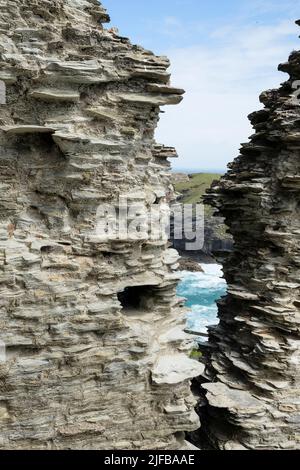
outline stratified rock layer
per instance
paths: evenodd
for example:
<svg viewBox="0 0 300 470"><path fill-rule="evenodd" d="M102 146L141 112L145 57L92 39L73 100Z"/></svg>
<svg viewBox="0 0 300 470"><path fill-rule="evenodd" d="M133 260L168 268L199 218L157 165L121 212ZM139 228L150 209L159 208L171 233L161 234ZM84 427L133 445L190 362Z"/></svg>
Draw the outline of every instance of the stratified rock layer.
<svg viewBox="0 0 300 470"><path fill-rule="evenodd" d="M154 135L161 105L180 103L183 91L169 86L168 60L146 51L102 26L110 18L96 0L0 0L0 79L6 83L7 103L0 107L0 310L1 341L6 344L6 361L0 362L0 449L55 448L108 449L179 448L184 438L183 431L195 429L199 424L189 386L190 377L201 374L202 366L186 357L185 350L190 347L182 330L182 311L175 297L177 253L167 249L167 240L142 238L136 240L99 235L95 232L98 209L106 202L117 206L121 195L130 205L139 202L146 216L154 202L160 207L170 198L169 165L167 158L175 155L174 150L155 144Z"/></svg>
<svg viewBox="0 0 300 470"><path fill-rule="evenodd" d="M265 108L251 115L250 119L256 131L249 143L243 145L240 156L235 160L226 176L214 186L208 198L226 220L234 239L234 251L224 265L225 276L229 286L227 295L219 304L220 326L211 330L210 339L213 348L206 374L211 383L204 385L209 405L203 414L206 430L212 441L221 449L291 449L299 448L300 438L300 373L299 363L300 299L299 293L300 281L300 200L300 118L299 83L295 83L300 77L300 52L293 52L288 63L280 66L280 70L290 73L290 79L277 90L270 90L260 96Z"/></svg>

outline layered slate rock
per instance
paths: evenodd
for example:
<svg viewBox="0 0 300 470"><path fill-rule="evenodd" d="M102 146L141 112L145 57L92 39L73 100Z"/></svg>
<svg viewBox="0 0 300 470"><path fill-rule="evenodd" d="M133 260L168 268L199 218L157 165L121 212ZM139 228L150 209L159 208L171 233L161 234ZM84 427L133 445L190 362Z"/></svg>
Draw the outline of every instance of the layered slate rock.
<svg viewBox="0 0 300 470"><path fill-rule="evenodd" d="M256 133L242 146L240 156L231 164L229 172L211 190L207 198L225 218L234 239L234 251L225 263L224 271L229 287L227 296L219 302L220 325L209 332L212 350L205 376L209 382L203 386L207 393L208 406L203 413L207 433L214 444L223 449L294 449L299 447L300 399L299 383L300 329L300 244L300 134L299 130L300 116L299 86L300 74L300 52L293 52L287 63L280 66L280 70L289 73L290 77L278 90L269 90L260 96L265 108L249 116Z"/></svg>
<svg viewBox="0 0 300 470"><path fill-rule="evenodd" d="M166 201L171 198L168 157L177 155L175 150L155 144L154 136L161 105L180 103L183 91L170 87L169 62L165 57L157 57L102 26L110 18L96 0L0 0L0 79L6 84L7 100L0 108L0 308L1 341L6 345L6 361L0 361L0 449L120 449L171 449L183 446L184 432L199 427L188 380L202 372L203 366L185 356L191 344L182 331L183 311L175 296L177 256L168 246L167 238L150 239L143 232L138 240L124 234L121 238L108 232L100 235L96 229L108 223L105 213L100 221L96 218L99 210L106 202L117 207L121 196L130 205L138 203L143 207L141 216L147 217L152 204L167 211Z"/></svg>

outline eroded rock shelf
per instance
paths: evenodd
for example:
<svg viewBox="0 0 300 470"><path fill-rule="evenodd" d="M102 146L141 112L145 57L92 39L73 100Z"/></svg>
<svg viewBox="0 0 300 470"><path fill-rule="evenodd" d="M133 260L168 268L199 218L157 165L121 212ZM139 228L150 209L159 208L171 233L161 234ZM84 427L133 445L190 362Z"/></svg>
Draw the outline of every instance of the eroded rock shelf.
<svg viewBox="0 0 300 470"><path fill-rule="evenodd" d="M1 341L6 344L6 361L0 362L0 449L177 449L185 446L184 431L195 430L200 424L194 409L195 401L190 390L189 380L203 371L202 365L188 358L190 339L183 333L184 311L175 296L178 254L168 248L168 240L136 240L99 237L94 229L98 206L105 203L118 205L120 195L126 197L130 204L141 200L146 215L152 203L164 204L172 192L169 176L170 165L167 159L176 155L175 150L155 144L154 135L161 106L181 102L183 90L170 86L169 61L137 46L102 26L110 18L96 0L0 0L0 79L6 83L7 104L0 106L0 304ZM122 293L134 288L138 304L122 306Z"/></svg>

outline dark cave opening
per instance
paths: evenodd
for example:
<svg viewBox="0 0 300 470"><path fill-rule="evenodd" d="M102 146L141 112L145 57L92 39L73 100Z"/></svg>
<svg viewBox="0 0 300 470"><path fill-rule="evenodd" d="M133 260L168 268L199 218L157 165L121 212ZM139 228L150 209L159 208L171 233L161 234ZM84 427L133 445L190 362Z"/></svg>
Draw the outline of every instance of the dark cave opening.
<svg viewBox="0 0 300 470"><path fill-rule="evenodd" d="M153 287L149 286L129 286L131 287L126 287L123 291L118 293L118 299L121 304L124 311L141 310L149 310L153 307L154 301L154 296Z"/></svg>

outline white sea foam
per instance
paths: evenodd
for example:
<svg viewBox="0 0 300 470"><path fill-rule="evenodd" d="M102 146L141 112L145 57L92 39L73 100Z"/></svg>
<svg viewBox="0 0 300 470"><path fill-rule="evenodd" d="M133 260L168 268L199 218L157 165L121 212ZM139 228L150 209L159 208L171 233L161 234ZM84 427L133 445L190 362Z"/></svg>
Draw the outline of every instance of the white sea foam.
<svg viewBox="0 0 300 470"><path fill-rule="evenodd" d="M218 310L216 302L219 298L225 294L226 290L226 281L222 278L223 274L221 265L216 264L206 264L202 265L204 272L198 272L196 273L185 271L181 273L181 282L178 288L178 294L188 299L186 303L190 310L187 316L187 327L194 332L199 332L199 334L207 334L207 327L211 325L216 325L219 321L217 316Z"/></svg>
<svg viewBox="0 0 300 470"><path fill-rule="evenodd" d="M218 264L203 264L201 266L206 274L211 276L215 276L220 278L224 275L223 274L222 266Z"/></svg>
<svg viewBox="0 0 300 470"><path fill-rule="evenodd" d="M208 264L204 265L201 265L205 273L199 272L193 273L195 272L184 271L180 274L183 282L191 283L191 289L198 289L196 288L205 289L216 289L226 287L226 281L222 277L223 275L222 266L215 264Z"/></svg>

